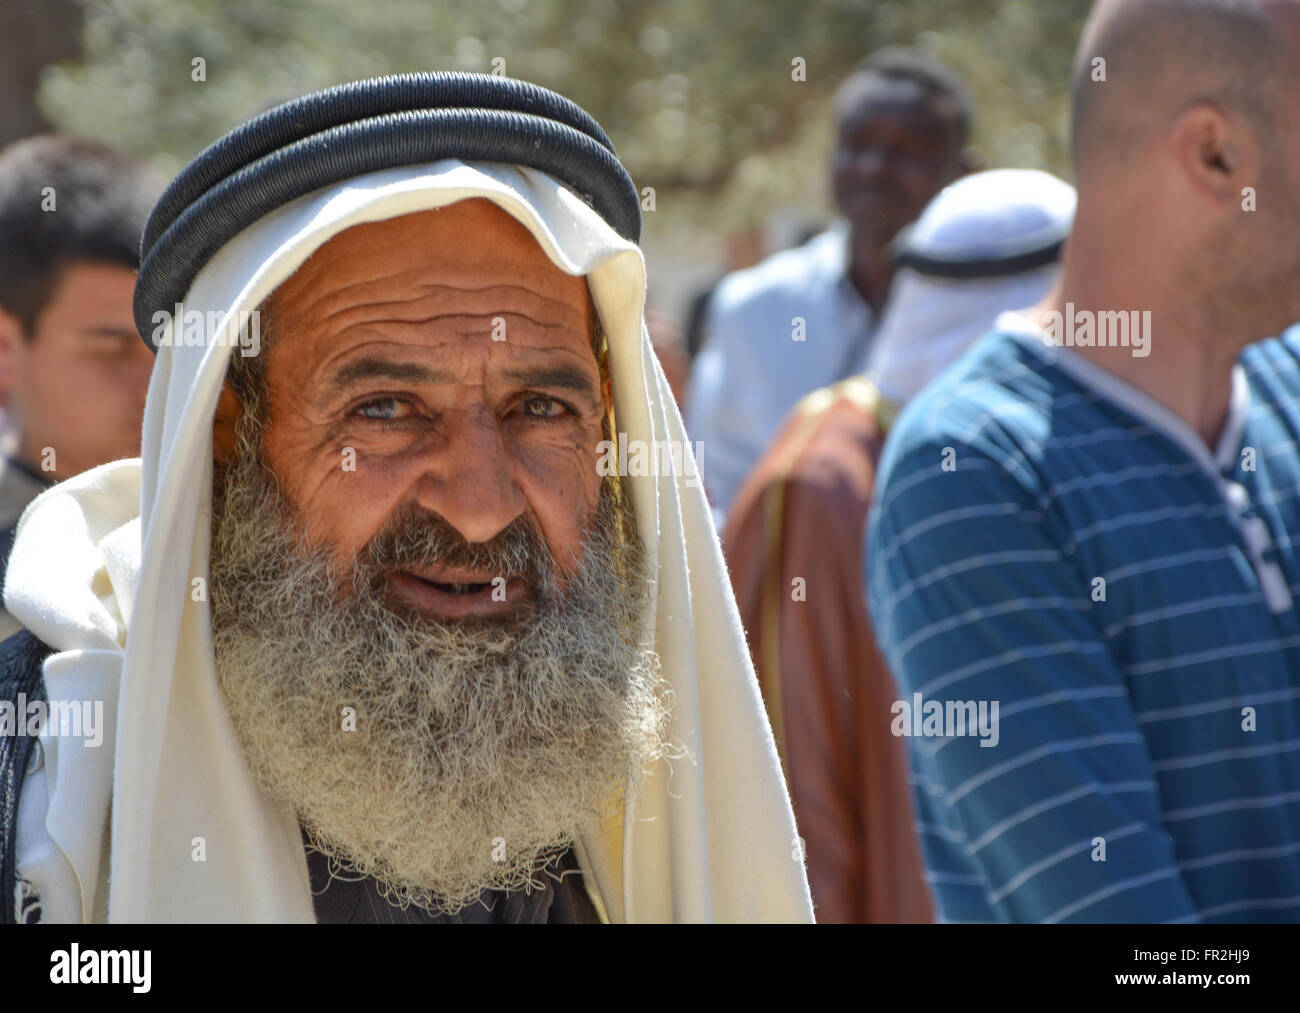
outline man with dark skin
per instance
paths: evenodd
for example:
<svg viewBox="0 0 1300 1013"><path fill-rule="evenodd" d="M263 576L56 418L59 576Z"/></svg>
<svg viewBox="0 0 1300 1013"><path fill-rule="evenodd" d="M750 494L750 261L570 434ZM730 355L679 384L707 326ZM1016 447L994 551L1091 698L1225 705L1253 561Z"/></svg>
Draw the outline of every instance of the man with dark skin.
<svg viewBox="0 0 1300 1013"><path fill-rule="evenodd" d="M914 221L938 190L970 168L964 151L972 114L959 95L929 96L918 82L907 77L883 75L872 68L907 66L902 57L885 50L844 83L835 97L836 141L831 163L834 202L850 226L848 275L861 297L877 312L882 308L895 269L888 247L901 228Z"/></svg>
<svg viewBox="0 0 1300 1013"><path fill-rule="evenodd" d="M831 160L832 192L842 220L798 249L780 252L754 268L724 278L710 300L704 347L695 363L687 405L687 427L704 448L703 478L716 512L724 515L736 490L797 400L808 392L862 371L893 273L888 244L940 189L969 170L965 151L973 112L965 87L948 68L919 53L890 48L871 56L841 87L835 99L836 143Z"/></svg>

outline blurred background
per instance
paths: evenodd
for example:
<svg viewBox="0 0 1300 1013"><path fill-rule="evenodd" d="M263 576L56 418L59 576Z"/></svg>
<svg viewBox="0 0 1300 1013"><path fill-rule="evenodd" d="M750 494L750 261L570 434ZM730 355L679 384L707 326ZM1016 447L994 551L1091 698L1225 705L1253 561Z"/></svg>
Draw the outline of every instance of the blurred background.
<svg viewBox="0 0 1300 1013"><path fill-rule="evenodd" d="M832 139L831 95L859 60L885 44L915 45L944 59L966 78L977 104L974 156L983 166L1044 168L1068 179L1068 67L1089 0L515 0L0 0L0 144L50 128L111 144L147 160L166 179L225 131L264 108L323 86L373 75L425 69L500 72L555 89L587 108L608 131L642 194L652 306L683 327L694 295L721 274L802 239L829 219L828 162Z"/></svg>

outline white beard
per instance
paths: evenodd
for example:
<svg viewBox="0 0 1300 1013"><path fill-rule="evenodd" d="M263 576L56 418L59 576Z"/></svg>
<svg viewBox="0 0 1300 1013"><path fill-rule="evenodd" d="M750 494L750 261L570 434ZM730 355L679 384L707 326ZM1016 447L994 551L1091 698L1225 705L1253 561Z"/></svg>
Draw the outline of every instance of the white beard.
<svg viewBox="0 0 1300 1013"><path fill-rule="evenodd" d="M453 914L486 889L516 889L533 883L578 834L618 817L625 792L664 754L665 696L655 651L639 642L651 582L630 513L605 489L575 578L559 591L552 562L536 529L518 523L485 545L467 545L440 517L404 515L379 534L345 576L334 573L324 547L307 548L265 468L244 439L240 458L215 488L210 592L217 677L250 767L266 790L293 805L314 844L347 867L378 879L390 900ZM415 563L469 565L524 576L535 595L526 613L503 621L443 622L395 609L384 594L383 574Z"/></svg>

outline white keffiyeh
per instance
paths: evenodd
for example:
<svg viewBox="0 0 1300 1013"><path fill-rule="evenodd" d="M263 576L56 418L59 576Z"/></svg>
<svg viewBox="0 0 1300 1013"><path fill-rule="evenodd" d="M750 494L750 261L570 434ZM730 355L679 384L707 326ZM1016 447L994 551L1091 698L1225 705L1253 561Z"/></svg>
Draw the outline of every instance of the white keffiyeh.
<svg viewBox="0 0 1300 1013"><path fill-rule="evenodd" d="M212 423L232 347L223 343L160 348L147 400L142 459L105 465L47 491L24 514L8 571L4 602L15 616L56 651L46 665L50 699L103 699L106 730L100 748L44 735L45 769L29 777L20 813L19 867L41 892L46 921L311 921L315 917L297 818L258 788L243 758L214 674L206 594L212 479ZM690 757L662 763L627 802L621 828L577 842L576 851L609 921L811 921L811 904L790 806L704 493L687 475L629 477L639 529L659 582L648 629L674 695L669 739L684 745ZM585 275L608 339L617 424L630 442L690 444L643 324L645 272L642 254L556 179L530 168L446 160L434 164L375 172L301 198L256 222L224 246L195 277L184 308L226 317L255 309L321 245L346 228L480 197L492 200L526 226L554 263L571 275Z"/></svg>

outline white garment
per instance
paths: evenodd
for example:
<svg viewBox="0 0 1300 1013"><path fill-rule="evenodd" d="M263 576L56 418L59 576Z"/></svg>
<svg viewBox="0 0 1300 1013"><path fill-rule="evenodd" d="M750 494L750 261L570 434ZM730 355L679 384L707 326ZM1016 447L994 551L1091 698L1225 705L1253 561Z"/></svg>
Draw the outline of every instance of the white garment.
<svg viewBox="0 0 1300 1013"><path fill-rule="evenodd" d="M208 346L160 349L146 404L142 460L108 464L51 489L29 506L20 525L4 594L9 610L57 652L45 665L50 697L103 698L109 733L100 749L42 739L47 760L22 797L19 867L41 893L46 921L87 921L104 909L110 921L310 921L314 918L305 857L295 814L260 791L248 770L216 683L207 603L193 582L208 575L213 419L231 348L215 342ZM685 745L690 757L663 763L626 802L623 825L582 837L574 849L610 921L811 921L811 904L790 804L704 495L694 480L665 475L628 478L642 538L659 580L647 628L673 692L671 738ZM632 441L677 440L689 450L683 426L643 324L645 273L641 252L555 179L529 168L453 160L376 172L301 198L265 217L227 243L196 276L184 308L227 315L255 309L323 243L346 228L478 197L491 199L526 226L558 268L586 277L608 339L617 425Z"/></svg>
<svg viewBox="0 0 1300 1013"><path fill-rule="evenodd" d="M705 323L705 343L692 369L685 413L691 439L701 442L701 475L718 516L723 517L743 481L776 434L786 416L804 394L864 370L876 316L848 279L847 223L841 222L797 248L775 254L754 267L726 276L710 298Z"/></svg>
<svg viewBox="0 0 1300 1013"><path fill-rule="evenodd" d="M1186 451L1217 490L1224 503L1225 515L1239 526L1267 605L1274 614L1292 611L1295 602L1276 556L1277 549L1267 524L1251 510L1248 490L1232 478L1239 464L1243 433L1251 407L1250 386L1244 366L1238 361L1232 368L1228 411L1213 449L1190 424L1162 403L1070 347L1055 345L1038 323L1021 312L1010 311L999 315L995 329L1034 347L1046 350L1051 360L1083 386L1114 402Z"/></svg>
<svg viewBox="0 0 1300 1013"><path fill-rule="evenodd" d="M1007 275L952 280L926 274L909 267L899 268L875 339L866 371L885 397L899 405L906 403L954 361L974 339L989 330L1002 312L1035 305L1060 275L1058 261L1035 269ZM1021 169L998 169L968 175L941 190L905 234L901 244L905 251L932 261L988 263L1038 250L1066 240L1073 221L1077 199L1074 187L1044 171Z"/></svg>
<svg viewBox="0 0 1300 1013"><path fill-rule="evenodd" d="M886 398L898 406L906 403L956 360L974 340L991 329L1001 312L1037 304L1060 275L1060 264L1054 263L1037 269L1009 276L975 281L944 279L923 275L908 267L898 270L867 369L867 375Z"/></svg>

